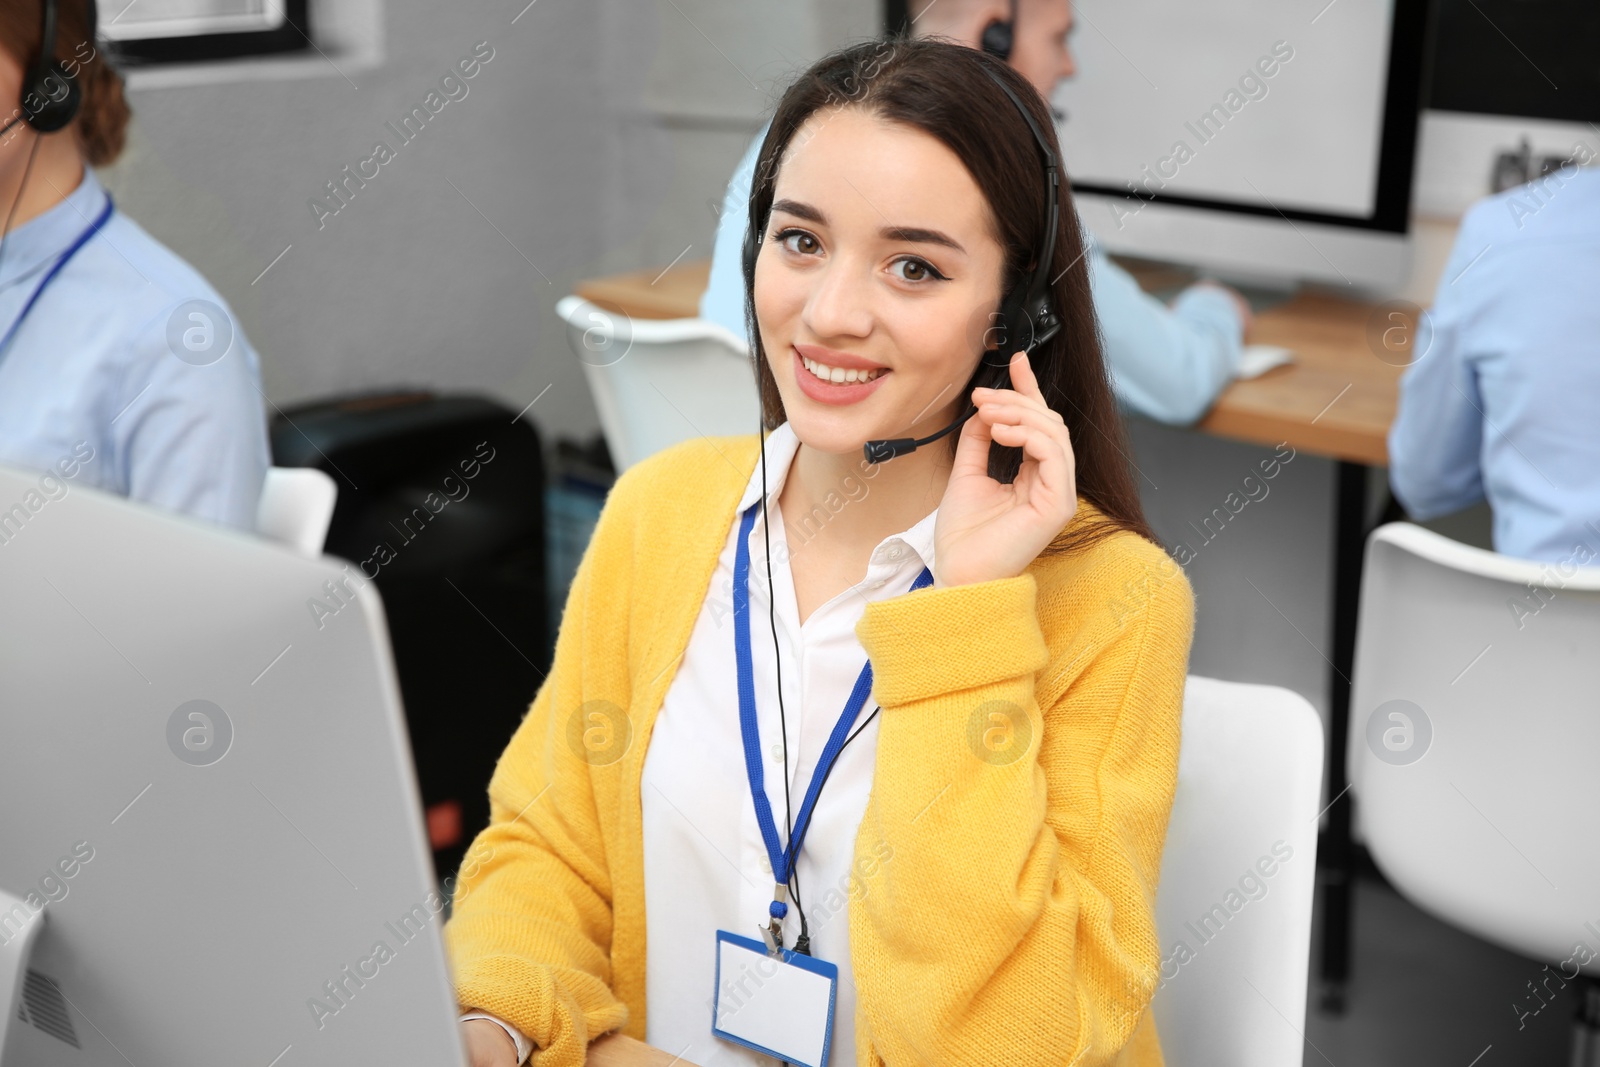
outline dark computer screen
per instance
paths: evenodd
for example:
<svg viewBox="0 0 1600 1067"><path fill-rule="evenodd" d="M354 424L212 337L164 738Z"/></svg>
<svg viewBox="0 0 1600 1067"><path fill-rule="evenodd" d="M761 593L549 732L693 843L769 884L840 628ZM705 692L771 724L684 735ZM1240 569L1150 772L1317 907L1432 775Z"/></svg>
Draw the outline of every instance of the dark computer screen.
<svg viewBox="0 0 1600 1067"><path fill-rule="evenodd" d="M1600 62L1595 61L1600 42L1600 5L1593 0L1437 0L1435 54L1429 107L1445 110L1600 123Z"/></svg>

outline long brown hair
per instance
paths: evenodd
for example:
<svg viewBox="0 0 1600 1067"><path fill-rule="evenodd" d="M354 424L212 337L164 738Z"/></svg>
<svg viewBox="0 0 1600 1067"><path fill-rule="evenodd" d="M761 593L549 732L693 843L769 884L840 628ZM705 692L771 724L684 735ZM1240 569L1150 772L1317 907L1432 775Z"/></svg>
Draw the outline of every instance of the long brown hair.
<svg viewBox="0 0 1600 1067"><path fill-rule="evenodd" d="M89 3L94 0L59 0L57 32L53 59L65 62L81 88L82 100L79 111L71 126L87 164L102 167L115 161L122 151L131 112L124 95L122 78L109 61L100 45L90 37ZM39 53L43 31L43 3L37 0L0 0L0 46L27 72ZM8 121L14 104L5 102L5 114Z"/></svg>
<svg viewBox="0 0 1600 1067"><path fill-rule="evenodd" d="M792 138L809 117L823 108L850 107L927 132L956 153L985 196L1006 255L1002 292L1025 283L1042 248L1047 196L1045 173L1035 138L1021 114L988 72L1000 77L1029 111L1059 160L1052 115L1032 85L1006 65L974 49L932 39L894 40L861 43L824 57L798 78L782 96L758 156L749 204L749 232L763 235L768 224L777 173ZM1082 549L1117 531L1130 531L1159 544L1146 522L1129 460L1125 427L1106 372L1081 235L1063 171L1059 188L1060 207L1049 292L1063 329L1029 355L1045 399L1067 425L1075 458L1077 492L1105 515L1104 521L1078 524L1069 538L1064 531L1044 550L1047 554ZM787 418L761 340L754 307L754 257L747 257L744 273L748 333L759 357L764 426L774 428ZM1003 483L1013 482L1023 459L1021 448L993 443L989 457L989 474ZM982 377L991 385L1009 384L1009 375L985 371L993 356L982 359L961 394L964 398ZM953 454L959 437L952 432L945 441Z"/></svg>

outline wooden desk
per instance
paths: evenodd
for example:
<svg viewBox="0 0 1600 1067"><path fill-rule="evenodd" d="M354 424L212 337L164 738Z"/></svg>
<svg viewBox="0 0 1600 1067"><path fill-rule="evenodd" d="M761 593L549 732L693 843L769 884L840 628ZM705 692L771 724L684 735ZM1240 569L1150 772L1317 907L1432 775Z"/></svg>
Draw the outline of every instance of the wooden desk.
<svg viewBox="0 0 1600 1067"><path fill-rule="evenodd" d="M613 1034L595 1041L589 1046L586 1062L590 1067L697 1067L689 1061L620 1034Z"/></svg>
<svg viewBox="0 0 1600 1067"><path fill-rule="evenodd" d="M1227 388L1197 428L1212 435L1270 446L1287 441L1296 450L1364 465L1387 465L1386 435L1395 413L1400 369L1379 359L1368 342L1369 323L1376 312L1375 305L1307 292L1258 315L1249 340L1254 343L1282 345L1296 352L1296 361L1251 380L1235 382ZM695 318L709 271L709 261L690 261L664 271L653 269L586 281L577 286L577 295L603 308L635 318ZM1135 276L1148 288L1164 287L1182 279L1179 273L1134 265Z"/></svg>

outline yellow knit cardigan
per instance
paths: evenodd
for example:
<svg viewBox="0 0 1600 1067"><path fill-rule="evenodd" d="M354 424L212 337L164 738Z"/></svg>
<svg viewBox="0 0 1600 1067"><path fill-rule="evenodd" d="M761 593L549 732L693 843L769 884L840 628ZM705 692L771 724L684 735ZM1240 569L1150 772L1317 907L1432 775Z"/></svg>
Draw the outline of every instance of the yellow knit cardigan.
<svg viewBox="0 0 1600 1067"><path fill-rule="evenodd" d="M882 707L873 787L854 848L863 884L849 904L850 951L857 988L856 1061L861 1067L978 1064L1161 1067L1162 1055L1150 1011L1160 960L1154 909L1161 854L1176 781L1182 694L1193 624L1192 591L1181 569L1158 546L1121 532L1083 551L1036 561L1019 577L909 593L867 605L856 632L874 667L873 700ZM640 779L653 722L686 646L759 450L754 435L688 441L634 466L617 481L578 569L560 626L553 665L490 781L491 822L475 840L445 932L459 1003L504 1017L532 1039L536 1067L580 1066L590 1040L617 1029L642 1040L646 1034L646 927ZM1074 525L1100 517L1081 497Z"/></svg>

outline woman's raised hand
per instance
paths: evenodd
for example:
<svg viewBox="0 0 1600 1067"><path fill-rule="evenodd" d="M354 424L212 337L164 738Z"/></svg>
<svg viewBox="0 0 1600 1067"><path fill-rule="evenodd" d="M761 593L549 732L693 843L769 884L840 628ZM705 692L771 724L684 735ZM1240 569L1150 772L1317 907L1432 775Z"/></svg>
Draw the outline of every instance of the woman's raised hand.
<svg viewBox="0 0 1600 1067"><path fill-rule="evenodd" d="M1019 576L1068 523L1077 509L1074 456L1065 420L1046 403L1025 352L1017 352L1008 366L1014 390L974 389L971 398L978 411L962 428L952 469L935 526L935 585L948 586ZM988 476L987 461L991 440L1005 446L1020 446L1025 456L1013 483L1005 485Z"/></svg>

